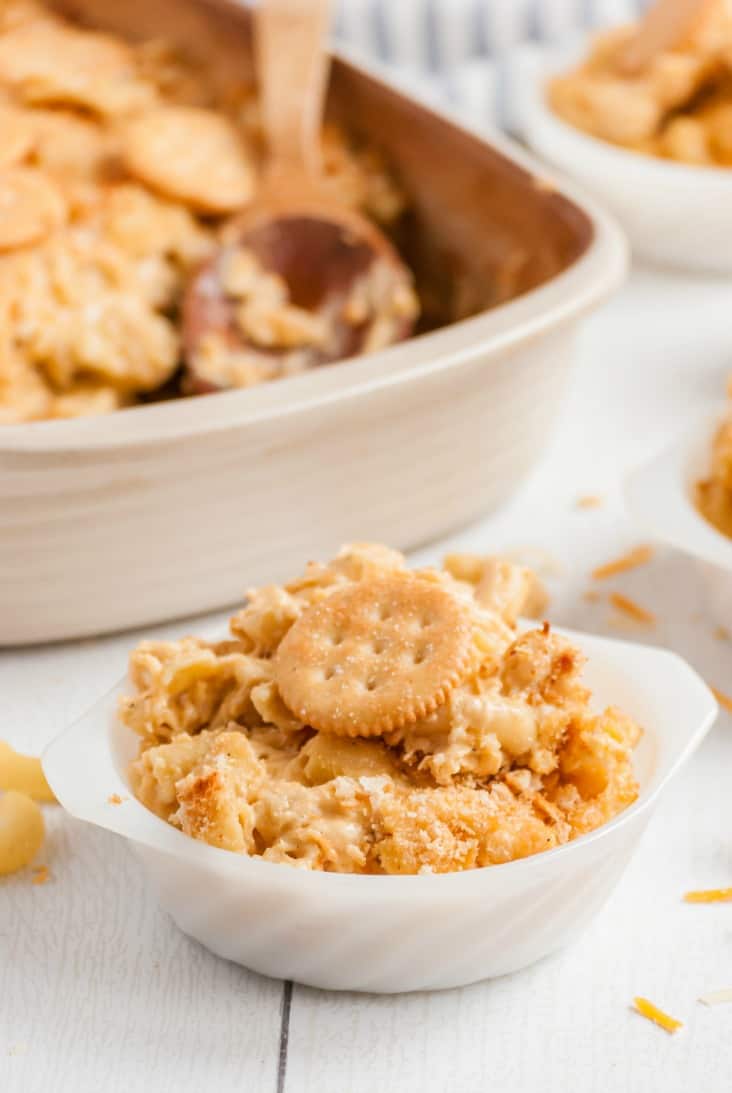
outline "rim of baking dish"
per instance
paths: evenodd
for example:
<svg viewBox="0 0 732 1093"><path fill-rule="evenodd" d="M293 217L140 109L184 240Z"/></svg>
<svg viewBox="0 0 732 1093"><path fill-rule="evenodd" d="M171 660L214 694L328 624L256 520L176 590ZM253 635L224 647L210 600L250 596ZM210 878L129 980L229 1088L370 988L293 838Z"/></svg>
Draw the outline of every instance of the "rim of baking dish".
<svg viewBox="0 0 732 1093"><path fill-rule="evenodd" d="M122 409L103 416L2 426L0 430L0 454L59 451L63 454L135 446L149 448L185 437L222 432L263 421L297 415L386 388L394 388L477 358L501 355L585 313L621 283L628 269L629 247L617 222L576 184L550 169L499 130L471 125L455 111L424 98L417 99L401 82L386 74L383 67L354 58L344 50L334 52L352 67L418 102L421 108L470 136L490 146L576 206L590 221L593 235L583 253L562 272L511 301L365 357L352 358L323 369L288 378L285 393L277 382L239 391L231 391Z"/></svg>
<svg viewBox="0 0 732 1093"><path fill-rule="evenodd" d="M712 439L726 412L726 406L720 405L712 412L706 411L669 444L665 445L655 456L632 471L625 480L624 491L626 506L635 523L659 540L691 556L724 569L732 570L732 541L705 518L697 508L693 496L694 487L708 472Z"/></svg>
<svg viewBox="0 0 732 1093"><path fill-rule="evenodd" d="M732 167L694 165L656 157L619 146L579 129L563 119L551 107L547 98L547 85L549 80L565 71L584 57L594 34L584 34L561 46L529 44L518 47L510 69L513 93L516 99L515 108L518 126L529 142L533 144L532 125L541 126L549 139L560 137L565 144L576 143L576 159L586 163L588 156L593 157L597 166L620 168L629 172L629 183L642 177L649 183L667 187L677 184L685 189L691 184L709 192L729 194L732 183Z"/></svg>
<svg viewBox="0 0 732 1093"><path fill-rule="evenodd" d="M112 831L140 845L200 867L241 877L253 870L273 883L289 885L351 885L361 887L364 896L378 884L382 894L403 894L410 888L423 892L431 885L484 883L488 874L496 880L525 870L550 868L570 855L579 855L593 844L612 835L650 807L701 742L717 715L718 707L712 693L696 672L678 655L665 649L560 629L598 662L602 657L647 696L665 687L673 693L672 714L688 723L675 729L664 750L664 725L649 727L649 739L655 751L653 772L634 803L604 825L562 846L503 864L443 874L370 875L313 871L239 854L194 840L150 811L134 797L115 756L111 734L116 725L117 697L128 688L127 678L120 682L50 744L42 755L43 771L61 804L75 817ZM110 802L115 793L123 799L121 803Z"/></svg>

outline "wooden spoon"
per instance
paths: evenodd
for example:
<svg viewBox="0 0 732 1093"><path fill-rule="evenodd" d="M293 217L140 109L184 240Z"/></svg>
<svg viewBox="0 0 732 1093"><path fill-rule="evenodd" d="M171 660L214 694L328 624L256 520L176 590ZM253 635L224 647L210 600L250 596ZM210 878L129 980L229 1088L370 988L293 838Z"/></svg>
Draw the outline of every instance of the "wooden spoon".
<svg viewBox="0 0 732 1093"><path fill-rule="evenodd" d="M626 75L634 75L645 69L657 55L675 46L690 33L709 5L710 0L656 0L639 24L635 32L621 47L615 59L616 67Z"/></svg>
<svg viewBox="0 0 732 1093"><path fill-rule="evenodd" d="M403 339L410 334L417 309L411 275L386 237L364 216L338 203L321 178L321 124L330 61L324 46L330 12L330 0L262 0L255 14L255 43L263 123L269 157L256 200L228 226L223 247L198 271L187 288L183 305L183 330L189 390L212 390L236 384L232 376L203 365L203 343L213 335L233 353L277 375L336 360ZM288 304L311 314L324 335L300 345L274 327L288 328L287 321L264 324L265 337L256 336L261 323L241 324L241 299L234 298L224 284L232 259L243 255L261 271L278 275L287 288Z"/></svg>

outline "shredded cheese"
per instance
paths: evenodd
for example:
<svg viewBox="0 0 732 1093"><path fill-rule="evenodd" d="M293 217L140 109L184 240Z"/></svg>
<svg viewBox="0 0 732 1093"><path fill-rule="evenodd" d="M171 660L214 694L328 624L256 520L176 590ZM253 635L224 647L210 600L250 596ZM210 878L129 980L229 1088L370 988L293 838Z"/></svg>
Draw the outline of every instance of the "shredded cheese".
<svg viewBox="0 0 732 1093"><path fill-rule="evenodd" d="M635 1008L640 1015L652 1022L670 1034L673 1034L683 1027L683 1023L662 1011L646 998L640 997L634 997L634 1004Z"/></svg>
<svg viewBox="0 0 732 1093"><path fill-rule="evenodd" d="M649 562L654 552L650 545L638 545L622 556L595 568L592 573L593 580L603 580L638 567Z"/></svg>
<svg viewBox="0 0 732 1093"><path fill-rule="evenodd" d="M718 702L727 712L732 713L732 697L715 687L710 685L710 688L715 697Z"/></svg>
<svg viewBox="0 0 732 1093"><path fill-rule="evenodd" d="M614 592L609 597L610 602L615 608L636 621L647 625L651 625L655 623L656 619L655 615L630 598L620 593Z"/></svg>
<svg viewBox="0 0 732 1093"><path fill-rule="evenodd" d="M732 1003L732 988L728 988L710 992L704 994L699 997L698 1001L703 1004L709 1006L726 1003Z"/></svg>
<svg viewBox="0 0 732 1093"><path fill-rule="evenodd" d="M696 903L732 902L732 888L716 889L690 891L686 892L683 898L685 902Z"/></svg>

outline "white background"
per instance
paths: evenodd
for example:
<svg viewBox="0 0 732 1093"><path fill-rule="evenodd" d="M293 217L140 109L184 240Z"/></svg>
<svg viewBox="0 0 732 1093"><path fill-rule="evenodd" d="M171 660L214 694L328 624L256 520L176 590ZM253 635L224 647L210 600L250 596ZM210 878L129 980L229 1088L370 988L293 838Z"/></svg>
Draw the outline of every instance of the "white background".
<svg viewBox="0 0 732 1093"><path fill-rule="evenodd" d="M594 925L567 951L515 976L448 993L399 997L358 997L294 988L286 1065L279 1087L291 1093L537 1093L722 1093L732 1088L732 1005L706 1009L695 1001L703 991L732 986L732 907L690 906L680 901L686 888L732 885L732 719L724 713L700 750L664 799L627 874ZM0 882L0 1092L5 1093L177 1093L182 1089L277 1092L283 987L209 955L178 932L155 905L137 861L120 839L48 810L49 839L40 859L52 870L49 884L34 887L26 873ZM720 402L732 363L732 294L729 283L638 271L624 290L586 325L562 422L546 459L509 509L418 556L436 560L447 546L479 550L527 546L549 552L559 569L551 578L554 620L583 629L664 643L685 655L709 681L731 690L732 645L714 638L707 590L693 561L661 549L650 565L607 584L632 595L659 616L653 631L614 619L608 604L583 601L590 569L639 539L623 516L618 484L625 471L668 439L695 413ZM139 635L1 654L2 735L29 752L38 750L124 673L126 652ZM685 1022L685 1029L672 1039L628 1009L634 994L645 994ZM587 493L604 495L601 509L577 510L576 498ZM195 623L160 629L180 634Z"/></svg>

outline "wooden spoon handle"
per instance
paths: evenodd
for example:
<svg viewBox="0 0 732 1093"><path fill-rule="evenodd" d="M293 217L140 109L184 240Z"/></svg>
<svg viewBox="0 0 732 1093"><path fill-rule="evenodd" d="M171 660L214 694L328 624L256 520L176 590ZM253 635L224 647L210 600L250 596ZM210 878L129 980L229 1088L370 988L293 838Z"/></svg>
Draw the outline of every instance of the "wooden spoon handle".
<svg viewBox="0 0 732 1093"><path fill-rule="evenodd" d="M305 173L314 179L320 174L320 132L330 59L326 46L326 36L330 20L331 0L261 0L255 14L255 38L260 100L264 127L269 149L269 170L272 175L295 175Z"/></svg>
<svg viewBox="0 0 732 1093"><path fill-rule="evenodd" d="M636 32L621 48L616 58L617 67L626 74L631 75L639 72L647 66L656 55L675 46L690 32L709 4L709 0L656 0L642 20Z"/></svg>

